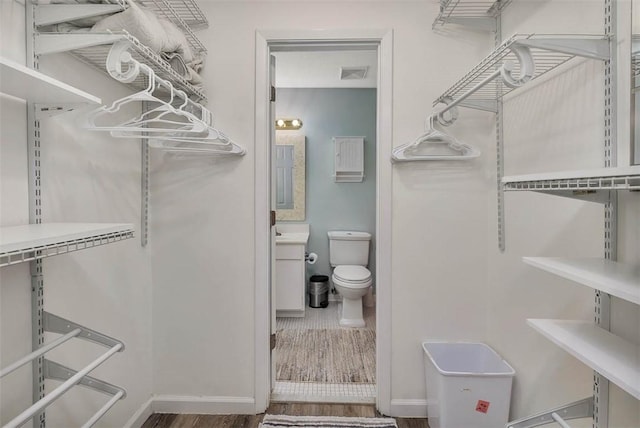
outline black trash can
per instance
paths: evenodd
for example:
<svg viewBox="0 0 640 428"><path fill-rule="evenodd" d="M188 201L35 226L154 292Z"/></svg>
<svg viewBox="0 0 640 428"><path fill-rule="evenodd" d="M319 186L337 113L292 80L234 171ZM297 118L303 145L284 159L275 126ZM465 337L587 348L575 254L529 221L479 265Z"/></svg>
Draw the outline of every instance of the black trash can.
<svg viewBox="0 0 640 428"><path fill-rule="evenodd" d="M326 308L328 305L329 277L325 275L312 275L309 280L309 285L308 289L309 297L309 306L313 308Z"/></svg>

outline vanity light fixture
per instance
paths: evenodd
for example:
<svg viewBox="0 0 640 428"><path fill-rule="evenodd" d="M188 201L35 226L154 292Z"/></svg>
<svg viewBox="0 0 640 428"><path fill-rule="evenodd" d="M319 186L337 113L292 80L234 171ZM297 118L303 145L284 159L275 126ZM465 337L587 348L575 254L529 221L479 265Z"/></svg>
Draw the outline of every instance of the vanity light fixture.
<svg viewBox="0 0 640 428"><path fill-rule="evenodd" d="M277 119L276 122L276 130L297 130L301 128L303 124L301 120L299 119Z"/></svg>

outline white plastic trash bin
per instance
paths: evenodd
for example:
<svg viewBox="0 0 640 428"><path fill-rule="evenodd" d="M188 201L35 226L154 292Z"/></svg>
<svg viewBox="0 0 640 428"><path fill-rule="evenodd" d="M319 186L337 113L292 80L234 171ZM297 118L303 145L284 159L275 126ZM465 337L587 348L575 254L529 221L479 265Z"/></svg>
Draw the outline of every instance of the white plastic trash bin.
<svg viewBox="0 0 640 428"><path fill-rule="evenodd" d="M424 342L422 346L424 351L428 420L430 428L489 428L504 427L508 420L513 376L516 371L490 347L482 343Z"/></svg>

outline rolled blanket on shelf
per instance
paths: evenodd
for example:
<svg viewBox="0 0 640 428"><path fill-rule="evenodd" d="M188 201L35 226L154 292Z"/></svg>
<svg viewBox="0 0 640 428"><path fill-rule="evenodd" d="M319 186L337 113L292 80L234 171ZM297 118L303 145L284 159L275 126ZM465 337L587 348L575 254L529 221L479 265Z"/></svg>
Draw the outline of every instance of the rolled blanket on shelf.
<svg viewBox="0 0 640 428"><path fill-rule="evenodd" d="M127 0L129 7L125 11L112 15L101 20L93 26L92 31L96 32L125 30L130 34L162 57L180 75L186 80L196 86L202 85L202 81L198 73L202 68L202 58L194 54L183 32L173 23L167 20L159 18L149 9L139 6L131 0Z"/></svg>

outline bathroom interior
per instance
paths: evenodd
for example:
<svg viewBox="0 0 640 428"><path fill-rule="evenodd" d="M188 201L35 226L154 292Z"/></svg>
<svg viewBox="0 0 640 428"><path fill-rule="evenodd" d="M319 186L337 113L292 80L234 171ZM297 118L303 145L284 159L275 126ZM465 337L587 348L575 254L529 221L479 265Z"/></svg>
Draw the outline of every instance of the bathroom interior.
<svg viewBox="0 0 640 428"><path fill-rule="evenodd" d="M375 255L377 51L373 48L337 46L332 50L311 48L275 52L276 101L275 106L275 195L276 199L275 274L276 291L274 295L276 314L275 382L271 397L272 401L303 402L375 403Z"/></svg>

